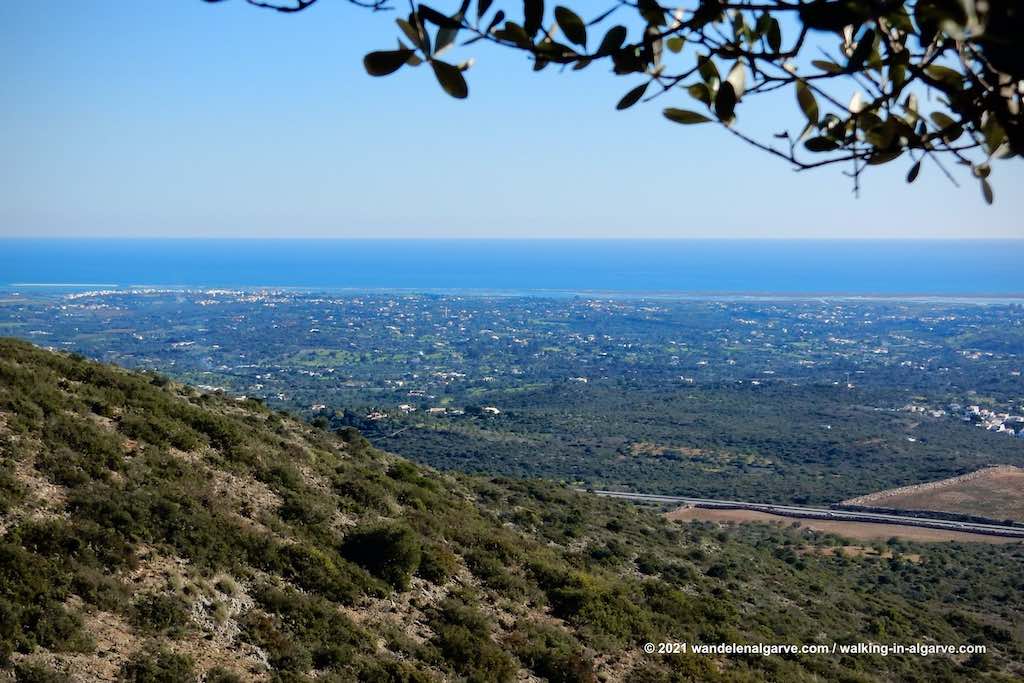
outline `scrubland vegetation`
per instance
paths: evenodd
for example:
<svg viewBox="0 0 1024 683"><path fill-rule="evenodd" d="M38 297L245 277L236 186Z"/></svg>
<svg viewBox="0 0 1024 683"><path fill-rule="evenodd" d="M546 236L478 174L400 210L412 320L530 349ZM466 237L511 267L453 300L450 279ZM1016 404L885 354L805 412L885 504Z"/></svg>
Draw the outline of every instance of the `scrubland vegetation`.
<svg viewBox="0 0 1024 683"><path fill-rule="evenodd" d="M353 428L331 433L271 410L257 401L206 394L155 375L134 373L42 350L23 342L0 339L0 666L6 675L27 681L88 680L102 676L138 681L232 680L325 681L598 681L831 680L870 681L1013 680L1024 673L1024 547L891 544L884 555L852 557L807 551L842 544L840 539L792 527L677 524L626 503L597 499L548 483L439 473L375 449ZM647 641L811 643L839 641L982 643L989 651L982 657L713 657L643 654Z"/></svg>

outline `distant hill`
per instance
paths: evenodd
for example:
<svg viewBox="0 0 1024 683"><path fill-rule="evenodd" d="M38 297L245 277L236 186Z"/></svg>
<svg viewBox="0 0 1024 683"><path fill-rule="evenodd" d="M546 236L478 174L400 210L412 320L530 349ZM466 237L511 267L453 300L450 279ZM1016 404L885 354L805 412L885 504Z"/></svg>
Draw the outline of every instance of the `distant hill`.
<svg viewBox="0 0 1024 683"><path fill-rule="evenodd" d="M806 550L841 543L836 538L792 528L676 524L633 505L577 494L555 484L444 475L374 449L353 429L334 435L254 402L204 393L154 375L126 371L0 339L0 677L24 681L99 680L170 681L629 681L1012 680L1024 672L1021 626L1024 622L1024 550L1019 546L892 545L886 559L850 558ZM989 647L985 656L723 656L644 654L644 642L801 644L866 641L980 643Z"/></svg>

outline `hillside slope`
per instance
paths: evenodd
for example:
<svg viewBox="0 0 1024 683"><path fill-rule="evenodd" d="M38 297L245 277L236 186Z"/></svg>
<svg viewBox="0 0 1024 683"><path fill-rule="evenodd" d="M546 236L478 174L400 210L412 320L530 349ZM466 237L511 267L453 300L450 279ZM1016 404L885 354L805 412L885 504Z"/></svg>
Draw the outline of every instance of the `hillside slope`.
<svg viewBox="0 0 1024 683"><path fill-rule="evenodd" d="M81 680L500 681L1011 680L1024 673L1021 626L1024 622L1024 550L1019 546L892 546L888 559L844 558L826 552L838 539L794 528L681 525L623 503L580 495L551 484L442 475L371 447L355 430L332 435L248 400L206 394L165 380L42 350L19 341L0 340L0 677L31 681ZM645 655L641 646L646 642L767 643L897 642L980 643L989 647L986 656L757 656Z"/></svg>

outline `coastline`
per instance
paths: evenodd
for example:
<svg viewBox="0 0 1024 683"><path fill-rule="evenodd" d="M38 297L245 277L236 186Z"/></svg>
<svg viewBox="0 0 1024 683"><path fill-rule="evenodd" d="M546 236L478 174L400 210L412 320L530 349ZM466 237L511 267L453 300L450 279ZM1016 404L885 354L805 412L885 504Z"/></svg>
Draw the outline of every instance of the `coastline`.
<svg viewBox="0 0 1024 683"><path fill-rule="evenodd" d="M830 291L815 292L737 291L642 291L594 289L505 288L359 287L329 286L189 284L170 285L18 282L14 283L0 283L0 293L13 294L28 289L37 292L50 289L54 294L73 293L80 296L93 295L225 292L252 294L262 293L269 294L346 295L351 296L384 294L483 298L545 298L556 299L575 298L621 300L648 300L674 302L773 303L827 302L848 303L891 303L989 305L1024 304L1024 293L950 293L946 294L914 293L854 293Z"/></svg>

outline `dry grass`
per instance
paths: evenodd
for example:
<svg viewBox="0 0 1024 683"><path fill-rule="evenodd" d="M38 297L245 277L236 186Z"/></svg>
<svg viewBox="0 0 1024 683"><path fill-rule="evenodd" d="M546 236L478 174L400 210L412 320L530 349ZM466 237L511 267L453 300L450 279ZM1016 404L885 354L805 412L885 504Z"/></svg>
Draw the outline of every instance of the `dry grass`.
<svg viewBox="0 0 1024 683"><path fill-rule="evenodd" d="M1008 466L998 466L984 469L972 474L920 485L878 492L850 500L843 503L898 509L947 512L984 517L995 520L1011 520L1024 522L1024 469Z"/></svg>

